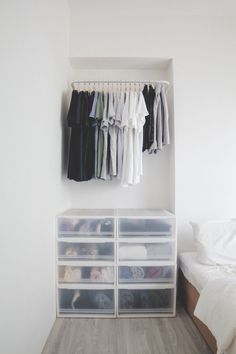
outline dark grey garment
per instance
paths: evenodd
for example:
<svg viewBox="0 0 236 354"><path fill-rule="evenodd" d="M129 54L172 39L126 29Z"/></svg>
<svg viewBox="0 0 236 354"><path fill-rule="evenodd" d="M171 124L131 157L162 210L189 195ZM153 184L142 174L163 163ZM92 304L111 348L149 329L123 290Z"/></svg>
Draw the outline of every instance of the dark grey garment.
<svg viewBox="0 0 236 354"><path fill-rule="evenodd" d="M98 138L99 130L98 123L96 119L96 113L97 105L99 94L100 93L96 91L94 95L94 98L91 111L89 116L94 119L96 125L95 128L95 133L94 131L95 137L95 143L94 160L94 176L93 176L96 180L97 176L97 165L98 153L97 155L98 149Z"/></svg>
<svg viewBox="0 0 236 354"><path fill-rule="evenodd" d="M110 297L106 294L104 292L100 291L99 293L98 291L94 297L93 302L95 307L101 309L112 309L113 307L113 302Z"/></svg>
<svg viewBox="0 0 236 354"><path fill-rule="evenodd" d="M161 123L162 125L161 113L160 108L161 104L160 103L161 97L160 92L161 94L161 85L162 84L158 83L155 89L155 97L153 106L153 110L154 128L154 133L153 142L149 149L149 153L155 153L157 152L158 144L157 142L161 139L162 141L162 128ZM157 135L160 134L161 134L161 136Z"/></svg>
<svg viewBox="0 0 236 354"><path fill-rule="evenodd" d="M163 141L162 139L163 145L167 145L170 144L169 126L169 116L167 100L166 95L166 90L164 86L164 84L161 89L161 97L163 116Z"/></svg>
<svg viewBox="0 0 236 354"><path fill-rule="evenodd" d="M95 177L97 178L101 178L102 168L103 155L104 147L104 134L101 127L102 127L102 123L104 107L104 94L105 93L102 92L98 93L97 105L96 106L95 117L98 123L97 142L96 164Z"/></svg>
<svg viewBox="0 0 236 354"><path fill-rule="evenodd" d="M149 149L149 153L157 153L158 150L162 150L164 145L170 144L169 125L169 119L168 106L167 102L165 85L161 83L158 83L155 88L155 96L153 108L154 130L154 140L152 144Z"/></svg>
<svg viewBox="0 0 236 354"><path fill-rule="evenodd" d="M132 291L127 289L121 289L120 292L120 297L119 301L120 309L133 309L134 307L134 297Z"/></svg>
<svg viewBox="0 0 236 354"><path fill-rule="evenodd" d="M101 171L100 178L105 180L110 179L109 170L108 165L109 167L108 154L108 127L105 126L101 128L101 130L103 134L103 151L101 165Z"/></svg>
<svg viewBox="0 0 236 354"><path fill-rule="evenodd" d="M97 179L98 171L98 153L97 155L98 149L98 143L99 129L98 124L95 128L95 154L94 169L94 178Z"/></svg>
<svg viewBox="0 0 236 354"><path fill-rule="evenodd" d="M91 118L96 118L96 110L98 98L98 94L100 93L96 92L95 91L94 98L91 111L89 115Z"/></svg>
<svg viewBox="0 0 236 354"><path fill-rule="evenodd" d="M157 109L157 113L156 128L157 145L157 149L161 151L163 147L163 120L162 109L161 96L159 92L159 101Z"/></svg>
<svg viewBox="0 0 236 354"><path fill-rule="evenodd" d="M108 113L109 99L108 93L104 93L104 101L103 112L103 116L101 124L101 128L103 135L103 147L101 165L101 171L100 178L105 180L109 178L108 163L108 124L109 118Z"/></svg>

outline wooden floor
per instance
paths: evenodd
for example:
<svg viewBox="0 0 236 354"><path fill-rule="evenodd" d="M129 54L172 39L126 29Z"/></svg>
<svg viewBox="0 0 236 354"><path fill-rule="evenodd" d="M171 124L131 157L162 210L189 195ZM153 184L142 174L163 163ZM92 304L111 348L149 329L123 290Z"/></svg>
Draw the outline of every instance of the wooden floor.
<svg viewBox="0 0 236 354"><path fill-rule="evenodd" d="M211 353L191 319L182 308L179 307L176 318L154 318L116 319L57 319L43 351L42 354L209 354Z"/></svg>

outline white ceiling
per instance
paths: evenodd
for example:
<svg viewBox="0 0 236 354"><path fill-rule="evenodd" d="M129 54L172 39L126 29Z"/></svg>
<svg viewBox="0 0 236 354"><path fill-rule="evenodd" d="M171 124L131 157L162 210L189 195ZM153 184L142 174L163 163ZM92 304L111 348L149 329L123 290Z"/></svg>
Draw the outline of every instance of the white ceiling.
<svg viewBox="0 0 236 354"><path fill-rule="evenodd" d="M183 15L216 16L236 16L236 0L144 0L85 0L68 0L71 8L74 11L78 11L87 13L98 9L109 13L113 12L114 16L116 16L116 7L120 10L122 6L124 16L130 16L132 13L132 20L134 20L136 11L144 11L145 16L150 11L155 11L157 16L162 15L180 16ZM99 23L99 16L98 18L98 25ZM122 17L121 19L121 25L122 23ZM119 12L120 17L120 11Z"/></svg>

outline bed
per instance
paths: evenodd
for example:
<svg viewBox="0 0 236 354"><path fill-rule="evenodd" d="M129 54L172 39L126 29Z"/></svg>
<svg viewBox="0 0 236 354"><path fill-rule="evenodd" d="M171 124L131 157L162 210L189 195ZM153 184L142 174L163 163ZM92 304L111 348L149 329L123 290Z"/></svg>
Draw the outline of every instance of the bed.
<svg viewBox="0 0 236 354"><path fill-rule="evenodd" d="M228 279L229 274L226 274L225 268L223 267L211 265L200 264L197 259L197 252L184 252L179 255L179 296L180 300L183 304L189 314L192 318L199 330L211 349L213 353L217 353L217 347L216 340L212 333L205 324L201 321L194 315L194 311L199 300L200 295L205 287L206 289L206 284L213 284L219 282L221 279L229 282ZM225 353L228 354L236 354L236 338ZM236 324L236 317L235 322ZM217 319L217 313L216 316Z"/></svg>

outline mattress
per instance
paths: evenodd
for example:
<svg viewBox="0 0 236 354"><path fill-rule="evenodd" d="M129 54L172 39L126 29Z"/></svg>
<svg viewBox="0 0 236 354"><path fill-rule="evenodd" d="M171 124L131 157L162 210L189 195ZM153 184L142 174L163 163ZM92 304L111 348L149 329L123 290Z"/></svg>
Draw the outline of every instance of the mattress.
<svg viewBox="0 0 236 354"><path fill-rule="evenodd" d="M198 291L200 293L204 286L211 280L217 279L223 277L232 276L230 269L225 266L215 266L200 264L197 259L197 252L184 252L179 254L179 266L183 273L185 277Z"/></svg>

